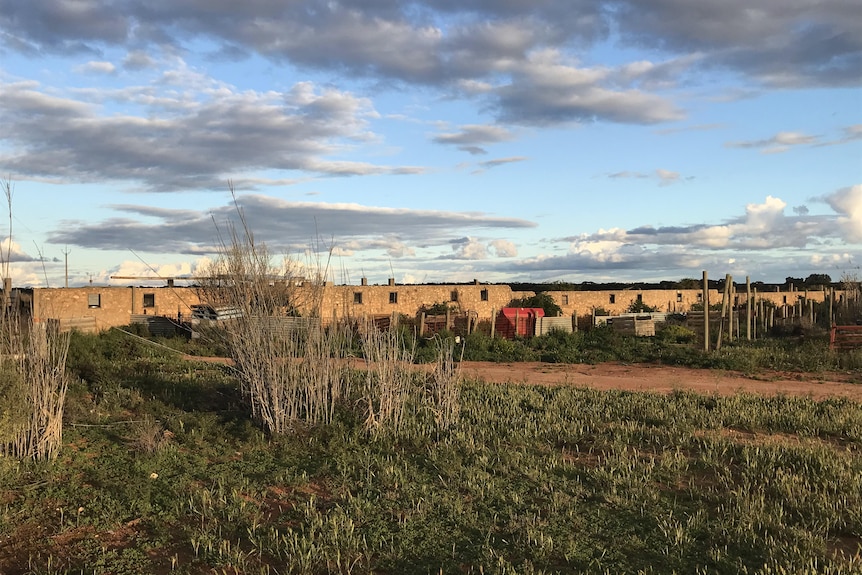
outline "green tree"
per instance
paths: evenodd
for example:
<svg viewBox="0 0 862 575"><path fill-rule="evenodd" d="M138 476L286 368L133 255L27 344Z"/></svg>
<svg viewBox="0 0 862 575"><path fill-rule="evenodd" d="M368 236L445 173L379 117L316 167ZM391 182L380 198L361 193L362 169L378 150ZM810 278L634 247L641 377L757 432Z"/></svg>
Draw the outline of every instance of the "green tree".
<svg viewBox="0 0 862 575"><path fill-rule="evenodd" d="M644 303L642 300L638 299L639 300L632 300L626 310L627 313L649 313L658 311L658 307L650 306Z"/></svg>
<svg viewBox="0 0 862 575"><path fill-rule="evenodd" d="M541 308L545 311L545 316L550 317L562 316L562 309L547 292L541 292L533 296L524 298L517 298L510 301L507 307L536 308Z"/></svg>
<svg viewBox="0 0 862 575"><path fill-rule="evenodd" d="M702 280L691 278L682 278L677 284L678 289L700 289L702 286Z"/></svg>
<svg viewBox="0 0 862 575"><path fill-rule="evenodd" d="M804 281L804 286L808 288L818 286L830 286L832 282L831 277L827 274L810 274Z"/></svg>

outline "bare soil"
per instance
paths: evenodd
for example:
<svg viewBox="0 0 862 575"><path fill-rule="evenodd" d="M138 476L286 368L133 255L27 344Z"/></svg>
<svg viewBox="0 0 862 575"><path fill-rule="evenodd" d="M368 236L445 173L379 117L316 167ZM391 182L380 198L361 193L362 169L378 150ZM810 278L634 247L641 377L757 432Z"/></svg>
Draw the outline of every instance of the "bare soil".
<svg viewBox="0 0 862 575"><path fill-rule="evenodd" d="M862 402L862 375L855 373L798 373L765 371L751 376L736 372L645 364L602 363L593 365L581 364L555 364L536 362L501 363L487 362L462 362L462 373L467 377L494 383L517 383L539 385L567 385L600 389L611 389L667 393L677 390L688 390L706 394L728 395L741 392L763 395L781 394L811 397L817 399L832 397L843 397Z"/></svg>
<svg viewBox="0 0 862 575"><path fill-rule="evenodd" d="M723 370L698 369L650 364L603 363L599 364L563 364L536 362L461 362L462 374L466 377L490 383L507 383L537 385L566 385L606 390L610 389L667 393L677 390L687 390L705 394L729 395L740 392L763 395L783 394L821 399L832 397L842 397L862 402L862 374L855 372L831 372L809 373L762 371L752 375ZM208 358L186 356L188 360L207 361L229 364L231 360L224 358Z"/></svg>

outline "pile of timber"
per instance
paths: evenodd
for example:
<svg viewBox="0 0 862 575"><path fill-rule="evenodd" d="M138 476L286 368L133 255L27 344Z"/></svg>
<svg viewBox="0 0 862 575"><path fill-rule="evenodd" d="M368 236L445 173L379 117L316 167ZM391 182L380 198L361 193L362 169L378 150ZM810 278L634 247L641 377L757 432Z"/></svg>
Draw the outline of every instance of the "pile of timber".
<svg viewBox="0 0 862 575"><path fill-rule="evenodd" d="M830 336L830 349L840 351L848 351L862 348L862 325L841 326L833 325Z"/></svg>

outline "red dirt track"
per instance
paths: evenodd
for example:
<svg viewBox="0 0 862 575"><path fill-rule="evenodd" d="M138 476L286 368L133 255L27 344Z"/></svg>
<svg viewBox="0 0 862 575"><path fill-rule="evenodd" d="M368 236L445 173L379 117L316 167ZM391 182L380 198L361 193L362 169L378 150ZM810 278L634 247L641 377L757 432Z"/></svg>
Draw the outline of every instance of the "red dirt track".
<svg viewBox="0 0 862 575"><path fill-rule="evenodd" d="M706 394L728 395L740 392L764 395L780 394L812 397L816 399L831 397L843 397L862 402L862 375L839 373L808 373L762 372L750 377L739 373L720 370L695 369L647 364L629 364L607 363L593 365L581 364L554 364L537 362L509 363L477 362L462 362L462 375L488 382L548 385L567 385L600 389L612 389L666 393L676 390L688 390Z"/></svg>
<svg viewBox="0 0 862 575"><path fill-rule="evenodd" d="M611 389L667 393L677 390L687 390L709 395L729 395L740 392L764 395L784 394L822 399L832 397L843 397L862 403L862 373L801 373L764 371L752 376L721 370L696 369L649 364L631 364L605 363L593 365L583 364L560 364L536 362L497 363L493 362L461 362L461 370L465 377L491 383L505 383L539 385L567 385L607 390ZM184 356L189 360L224 363L230 363L230 359Z"/></svg>

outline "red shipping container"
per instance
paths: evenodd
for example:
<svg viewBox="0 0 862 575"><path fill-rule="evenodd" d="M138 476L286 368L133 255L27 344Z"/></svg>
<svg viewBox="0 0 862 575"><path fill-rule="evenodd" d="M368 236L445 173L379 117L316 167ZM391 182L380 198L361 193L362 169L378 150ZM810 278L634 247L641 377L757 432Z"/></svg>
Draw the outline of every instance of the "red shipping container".
<svg viewBox="0 0 862 575"><path fill-rule="evenodd" d="M517 336L524 337L531 337L535 335L537 319L545 316L543 308L503 308L497 316L495 324L495 335L509 339L513 339Z"/></svg>

